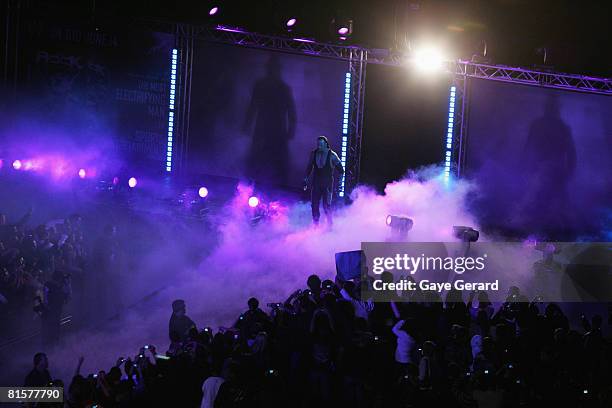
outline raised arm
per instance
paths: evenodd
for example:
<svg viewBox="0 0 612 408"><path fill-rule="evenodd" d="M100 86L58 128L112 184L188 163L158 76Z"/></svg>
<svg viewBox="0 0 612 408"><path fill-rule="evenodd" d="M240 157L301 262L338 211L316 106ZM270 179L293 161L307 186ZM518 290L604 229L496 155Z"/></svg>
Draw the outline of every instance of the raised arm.
<svg viewBox="0 0 612 408"><path fill-rule="evenodd" d="M400 329L404 325L405 321L404 320L400 320L393 326L392 330L395 335L399 337L402 333Z"/></svg>

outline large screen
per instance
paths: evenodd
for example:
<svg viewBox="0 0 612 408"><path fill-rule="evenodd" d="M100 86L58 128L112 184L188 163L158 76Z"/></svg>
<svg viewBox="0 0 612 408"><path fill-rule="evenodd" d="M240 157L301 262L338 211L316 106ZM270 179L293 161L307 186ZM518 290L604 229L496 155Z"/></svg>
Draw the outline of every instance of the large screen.
<svg viewBox="0 0 612 408"><path fill-rule="evenodd" d="M582 93L474 79L470 81L471 93L466 158L466 175L476 182L477 192L471 206L484 225L504 230L545 235L557 239L600 234L610 229L609 216L612 203L612 96Z"/></svg>
<svg viewBox="0 0 612 408"><path fill-rule="evenodd" d="M301 187L310 151L316 147L316 138L320 135L326 136L337 153L341 152L342 121L344 110L345 77L348 67L346 62L334 60L203 42L197 42L194 54L189 135L187 150L187 170L193 174L206 174L251 180L272 186Z"/></svg>

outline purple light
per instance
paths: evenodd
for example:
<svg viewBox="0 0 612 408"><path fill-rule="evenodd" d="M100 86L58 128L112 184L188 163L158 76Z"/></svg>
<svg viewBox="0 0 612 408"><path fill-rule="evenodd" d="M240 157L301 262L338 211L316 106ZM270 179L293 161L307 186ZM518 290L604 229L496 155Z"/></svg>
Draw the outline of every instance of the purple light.
<svg viewBox="0 0 612 408"><path fill-rule="evenodd" d="M86 176L86 170L82 168L78 171L78 176L82 179L84 179Z"/></svg>
<svg viewBox="0 0 612 408"><path fill-rule="evenodd" d="M294 38L294 41L302 42L307 43L315 43L315 41L310 39L300 38Z"/></svg>
<svg viewBox="0 0 612 408"><path fill-rule="evenodd" d="M128 180L128 184L130 188L134 188L137 184L137 179L134 177L132 177Z"/></svg>
<svg viewBox="0 0 612 408"><path fill-rule="evenodd" d="M248 201L248 205L252 208L254 208L258 206L259 204L259 200L257 197L253 196L251 196Z"/></svg>
<svg viewBox="0 0 612 408"><path fill-rule="evenodd" d="M343 41L347 40L347 37L342 36L340 37L338 38Z"/></svg>
<svg viewBox="0 0 612 408"><path fill-rule="evenodd" d="M208 193L209 193L207 188L205 187L200 187L198 191L198 195L202 198L203 198L207 197Z"/></svg>
<svg viewBox="0 0 612 408"><path fill-rule="evenodd" d="M218 30L229 32L242 33L247 33L243 30L235 28L227 27L220 25L219 25L215 28Z"/></svg>
<svg viewBox="0 0 612 408"><path fill-rule="evenodd" d="M296 18L289 18L291 19L287 20L286 25L288 27L293 27L296 23L297 22Z"/></svg>
<svg viewBox="0 0 612 408"><path fill-rule="evenodd" d="M116 175L114 178L113 176L112 183L113 185L117 185L119 183L119 179Z"/></svg>
<svg viewBox="0 0 612 408"><path fill-rule="evenodd" d="M338 34L344 36L349 33L349 28L343 26L338 29Z"/></svg>
<svg viewBox="0 0 612 408"><path fill-rule="evenodd" d="M389 227L391 225L392 221L392 216L390 215L389 214L386 218L386 223Z"/></svg>
<svg viewBox="0 0 612 408"><path fill-rule="evenodd" d="M217 13L219 9L219 8L215 6L216 7L212 7L209 11L209 15L212 16L216 14L217 14Z"/></svg>
<svg viewBox="0 0 612 408"><path fill-rule="evenodd" d="M15 160L12 164L13 168L16 170L20 170L22 167L22 162L19 160Z"/></svg>

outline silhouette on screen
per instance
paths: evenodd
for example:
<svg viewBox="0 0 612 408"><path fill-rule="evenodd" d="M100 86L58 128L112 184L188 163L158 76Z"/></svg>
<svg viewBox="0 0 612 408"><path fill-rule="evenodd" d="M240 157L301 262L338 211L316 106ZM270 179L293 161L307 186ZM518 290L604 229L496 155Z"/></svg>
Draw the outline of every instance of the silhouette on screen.
<svg viewBox="0 0 612 408"><path fill-rule="evenodd" d="M545 104L543 115L532 122L524 148L524 164L523 168L527 177L529 195L532 199L527 209L530 216L546 229L562 229L562 225L568 221L567 217L569 209L569 192L568 185L576 169L576 150L570 127L562 120L558 101L556 97L549 97Z"/></svg>
<svg viewBox="0 0 612 408"><path fill-rule="evenodd" d="M296 120L296 110L291 87L282 78L280 61L274 56L267 61L264 76L256 81L253 88L243 127L245 132L252 134L251 143L246 162L247 176L252 179L265 183L288 186L289 164L289 142L295 136Z"/></svg>

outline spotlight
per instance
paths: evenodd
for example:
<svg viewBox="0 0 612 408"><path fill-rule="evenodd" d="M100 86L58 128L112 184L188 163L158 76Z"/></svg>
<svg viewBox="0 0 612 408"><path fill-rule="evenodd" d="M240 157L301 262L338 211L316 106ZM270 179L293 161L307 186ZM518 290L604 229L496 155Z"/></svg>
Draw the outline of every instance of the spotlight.
<svg viewBox="0 0 612 408"><path fill-rule="evenodd" d="M214 6L210 8L208 14L210 15L208 16L213 16L217 14L219 12L219 8L218 6Z"/></svg>
<svg viewBox="0 0 612 408"><path fill-rule="evenodd" d="M258 206L259 204L259 199L255 196L251 196L248 200L248 205L252 208L254 208Z"/></svg>
<svg viewBox="0 0 612 408"><path fill-rule="evenodd" d="M407 217L392 215L388 215L386 218L386 224L395 232L400 234L404 234L408 232L413 226L413 220Z"/></svg>
<svg viewBox="0 0 612 408"><path fill-rule="evenodd" d="M343 17L339 17L332 20L332 31L337 35L338 35L340 40L345 40L352 35L353 29L353 20L348 18Z"/></svg>
<svg viewBox="0 0 612 408"><path fill-rule="evenodd" d="M423 71L433 71L441 69L444 61L444 58L440 50L432 47L426 47L420 49L415 52L414 57L414 62L417 67L418 68Z"/></svg>
<svg viewBox="0 0 612 408"><path fill-rule="evenodd" d="M456 238L464 242L476 242L479 238L479 231L476 230L470 227L464 226L453 226L453 233Z"/></svg>
<svg viewBox="0 0 612 408"><path fill-rule="evenodd" d="M22 162L20 160L17 160L13 161L12 165L15 170L20 170L22 167Z"/></svg>
<svg viewBox="0 0 612 408"><path fill-rule="evenodd" d="M137 179L134 177L132 177L128 180L128 184L130 188L134 188L137 184Z"/></svg>
<svg viewBox="0 0 612 408"><path fill-rule="evenodd" d="M86 170L82 168L78 171L78 176L82 179L84 179L86 176Z"/></svg>
<svg viewBox="0 0 612 408"><path fill-rule="evenodd" d="M289 29L293 28L296 24L297 23L297 19L293 17L291 18L289 18L286 23L286 27Z"/></svg>
<svg viewBox="0 0 612 408"><path fill-rule="evenodd" d="M208 193L209 193L207 188L205 187L200 187L198 191L198 195L202 198L203 198L207 197Z"/></svg>

